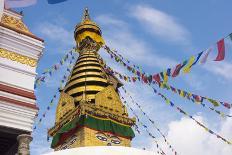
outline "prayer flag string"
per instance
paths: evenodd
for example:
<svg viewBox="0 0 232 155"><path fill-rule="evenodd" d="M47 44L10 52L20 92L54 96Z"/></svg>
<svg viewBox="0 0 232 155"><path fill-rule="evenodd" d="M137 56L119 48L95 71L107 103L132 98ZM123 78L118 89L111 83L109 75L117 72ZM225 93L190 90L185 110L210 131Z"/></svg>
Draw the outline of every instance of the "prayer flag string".
<svg viewBox="0 0 232 155"><path fill-rule="evenodd" d="M161 76L166 78L166 80L170 77L174 78L174 77L178 76L182 68L184 74L185 73L189 73L191 68L196 64L198 63L200 64L204 64L207 60L208 57L212 50L213 45L207 49L202 51L186 60L179 64L178 64L173 68L168 68L163 71L164 72L156 73L159 74ZM142 69L137 65L131 64L129 60L125 58L115 50L111 50L107 45L104 45L103 47L110 56L115 59L115 61L119 62L126 67L131 70L135 73L139 73L141 75L143 74L142 71L136 70L136 69ZM217 47L218 54L215 60L213 61L220 61L224 60L225 56L225 39L230 39L228 40L232 41L231 37L232 35L232 33L221 39L216 43ZM127 63L133 65L131 66L126 64L124 61L128 62ZM133 69L132 66L135 68L137 68L135 69Z"/></svg>
<svg viewBox="0 0 232 155"><path fill-rule="evenodd" d="M123 103L128 107L126 108L129 108L132 112L135 117L136 117L137 121L141 127L143 127L150 137L153 138L156 144L157 150L160 150L156 152L159 154L160 153L163 155L165 155L165 152L161 149L159 144L158 143L157 139L156 138L148 129L147 125L146 125L142 122L140 120L138 116L134 111L124 99L123 97L122 97L124 101ZM138 126L136 125L137 130L138 128ZM138 129L137 131L140 133L140 132ZM175 155L177 154L175 151Z"/></svg>
<svg viewBox="0 0 232 155"><path fill-rule="evenodd" d="M71 71L73 68L73 62L75 62L75 60L71 59L68 66L66 70L66 72L62 78L61 82L60 80L60 85L56 90L56 91L53 96L48 105L47 104L47 109L46 107L45 112L43 112L41 117L40 118L37 123L35 123L33 130L34 131L36 130L38 125L40 125L42 121L46 116L48 112L49 111L50 111L54 104L55 100L59 94L60 90L64 89L63 88L64 83L65 85L65 81L69 80L69 78Z"/></svg>
<svg viewBox="0 0 232 155"><path fill-rule="evenodd" d="M46 69L45 69L43 73L40 74L42 75L37 75L36 79L35 80L34 88L36 89L39 85L41 85L42 82L45 82L46 78L47 78L53 75L53 73L61 68L61 65L62 67L65 63L66 62L70 59L71 60L75 60L76 58L76 54L73 53L77 53L75 48L74 48L70 50L69 50L59 62L60 63L57 63L51 67Z"/></svg>
<svg viewBox="0 0 232 155"><path fill-rule="evenodd" d="M156 84L160 87L159 88L170 90L174 93L175 93L195 103L199 103L202 107L207 108L222 117L232 117L231 115L226 114L223 112L215 109L215 108L208 106L202 102L205 100L206 100L213 104L214 106L218 106L220 102L220 104L230 109L231 105L230 104L225 102L221 102L205 97L188 92L172 87L174 86L169 86L168 84L161 81L162 80L156 80L158 79L150 76L142 76L142 78L138 77L130 77L122 74L116 71L114 71L108 66L106 66L106 63L101 59L100 59L101 61L100 62L108 73L118 75L120 79L122 79L127 82L136 82L137 80L143 83L144 84ZM154 82L153 80L154 78Z"/></svg>
<svg viewBox="0 0 232 155"><path fill-rule="evenodd" d="M131 77L131 78L121 76L119 72L119 76L127 80L131 80L132 79L134 83L137 79L145 83L145 84L150 83L153 81L156 81L156 85L158 83L160 88L163 88L163 86L167 85L167 79L169 74L171 74L170 68L168 68L166 72L162 72L158 74L150 75L140 71L135 68L135 65L132 66L134 67L129 66L121 59L119 58L123 56L120 56L120 57L111 51L112 58L113 57L115 57L116 62L120 62L123 66L127 68L127 70L131 72L136 75L135 77ZM226 102L218 101L214 99L209 98L204 96L194 94L182 90L181 92L184 92L193 95L191 101L195 101L195 97L199 97L202 99L202 103L205 100L206 100L215 106L219 106L219 104L220 104L229 109L231 108L232 104ZM211 107L209 107L207 108L213 111L224 117L224 114L221 111L221 113L217 110ZM184 65L179 64L174 71L173 74L176 74L176 72L179 72L180 68L184 67L182 66ZM204 107L207 107L204 103L200 104ZM197 62L195 61L196 62L190 63L192 65ZM200 56L198 56L197 59L198 61ZM225 116L230 117L232 117L228 115L225 115ZM187 60L186 62L183 64L187 64ZM126 59L129 63L130 61ZM202 55L202 53L198 54L201 55ZM105 48L108 49L108 47ZM187 95L186 97L188 97ZM137 67L138 69L138 66ZM141 70L141 67L140 68Z"/></svg>
<svg viewBox="0 0 232 155"><path fill-rule="evenodd" d="M205 129L205 131L206 131L211 134L216 136L218 138L222 140L228 144L231 145L232 143L232 142L224 138L210 129L208 128L204 125L198 121L191 115L186 112L179 107L177 106L165 96L159 92L154 88L153 89L155 94L159 96L163 99L164 99L167 104L174 108L182 114L183 114L188 117L194 121L201 127Z"/></svg>
<svg viewBox="0 0 232 155"><path fill-rule="evenodd" d="M164 99L167 104L174 108L181 113L188 117L194 121L201 127L205 129L205 131L206 131L211 134L216 136L218 138L231 145L232 143L231 141L229 141L221 136L210 129L208 128L204 125L198 121L192 116L183 110L179 107L177 106L165 96L159 92L153 87L152 87L154 91L154 93L161 97L163 99Z"/></svg>
<svg viewBox="0 0 232 155"><path fill-rule="evenodd" d="M165 136L157 126L153 120L147 115L141 107L142 106L137 103L137 101L136 103L132 97L124 87L122 87L122 88L125 93L126 94L128 95L132 102L132 103L138 107L145 117L147 117L147 118L152 124L162 137L163 137L164 141L167 145L169 149L176 154L177 154L177 153L173 147L170 143ZM140 121L139 117L137 115L134 111L125 100L124 97L121 96L121 97L124 101L124 103L126 103L128 107L132 112L134 114L138 121Z"/></svg>

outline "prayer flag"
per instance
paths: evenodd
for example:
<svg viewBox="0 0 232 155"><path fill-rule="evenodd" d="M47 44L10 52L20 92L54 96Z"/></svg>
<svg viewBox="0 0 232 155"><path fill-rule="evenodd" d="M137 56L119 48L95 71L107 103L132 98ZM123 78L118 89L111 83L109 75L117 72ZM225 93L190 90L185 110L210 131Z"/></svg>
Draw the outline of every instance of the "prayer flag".
<svg viewBox="0 0 232 155"><path fill-rule="evenodd" d="M12 8L25 7L36 4L37 0L5 0L5 6L7 9Z"/></svg>
<svg viewBox="0 0 232 155"><path fill-rule="evenodd" d="M4 7L4 0L1 0L0 3L0 20L1 18L3 13Z"/></svg>
<svg viewBox="0 0 232 155"><path fill-rule="evenodd" d="M218 102L212 99L207 98L207 100L213 104L215 106L219 106Z"/></svg>
<svg viewBox="0 0 232 155"><path fill-rule="evenodd" d="M228 102L227 104L225 101L223 105L229 109L231 108L231 106Z"/></svg>
<svg viewBox="0 0 232 155"><path fill-rule="evenodd" d="M155 74L154 76L153 74L153 79L158 83L160 83L160 78L159 74Z"/></svg>
<svg viewBox="0 0 232 155"><path fill-rule="evenodd" d="M201 56L202 56L203 52L200 52L197 57L197 58L193 64L192 63L191 67L197 63Z"/></svg>
<svg viewBox="0 0 232 155"><path fill-rule="evenodd" d="M232 32L229 36L232 42Z"/></svg>
<svg viewBox="0 0 232 155"><path fill-rule="evenodd" d="M163 80L163 83L167 83L168 78L167 73L166 71L162 72L160 74Z"/></svg>
<svg viewBox="0 0 232 155"><path fill-rule="evenodd" d="M212 50L211 46L210 48L206 50L206 54L204 56L200 61L201 64L204 64L207 60L208 56Z"/></svg>
<svg viewBox="0 0 232 155"><path fill-rule="evenodd" d="M185 73L189 73L192 65L193 65L195 58L195 56L192 56L189 60L187 65L183 68L183 72Z"/></svg>
<svg viewBox="0 0 232 155"><path fill-rule="evenodd" d="M48 2L48 4L54 4L64 2L68 0L47 0Z"/></svg>
<svg viewBox="0 0 232 155"><path fill-rule="evenodd" d="M215 60L213 61L222 61L224 59L225 55L225 49L224 38L222 39L221 40L217 42L218 52L218 54Z"/></svg>
<svg viewBox="0 0 232 155"><path fill-rule="evenodd" d="M179 73L181 68L181 64L178 64L175 68L173 74L172 72L172 77L176 77Z"/></svg>
<svg viewBox="0 0 232 155"><path fill-rule="evenodd" d="M171 68L168 68L167 71L167 76L170 76L171 74Z"/></svg>
<svg viewBox="0 0 232 155"><path fill-rule="evenodd" d="M183 97L184 97L184 91L182 90L180 90L180 96Z"/></svg>

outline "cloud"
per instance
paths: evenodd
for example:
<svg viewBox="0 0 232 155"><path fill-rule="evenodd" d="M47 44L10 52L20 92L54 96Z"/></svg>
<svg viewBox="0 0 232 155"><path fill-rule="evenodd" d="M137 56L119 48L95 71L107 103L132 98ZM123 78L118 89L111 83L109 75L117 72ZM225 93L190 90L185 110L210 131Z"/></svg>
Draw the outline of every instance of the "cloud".
<svg viewBox="0 0 232 155"><path fill-rule="evenodd" d="M108 15L101 15L96 18L96 20L103 28L104 32L103 36L107 43L111 48L117 48L116 50L126 58L130 59L128 60L133 60L133 63L137 62L138 63L144 66L145 65L151 67L155 67L159 68L170 67L170 65L172 65L176 64L176 61L170 58L157 54L157 51L153 48L149 47L149 46L146 42L146 41L139 38L131 31L129 25L125 22L112 16Z"/></svg>
<svg viewBox="0 0 232 155"><path fill-rule="evenodd" d="M232 64L226 61L222 61L224 62L209 62L204 68L212 73L220 76L228 80L232 80L232 74L229 73L232 71Z"/></svg>
<svg viewBox="0 0 232 155"><path fill-rule="evenodd" d="M46 38L51 39L49 40L57 42L57 46L67 47L71 48L70 47L74 45L73 32L66 29L61 25L58 25L55 21L55 24L54 24L50 22L43 22L38 25L37 24L36 30L38 33L42 35Z"/></svg>
<svg viewBox="0 0 232 155"><path fill-rule="evenodd" d="M216 137L215 135L212 135L207 132L202 128L195 123L189 118L184 117L179 120L170 122L169 125L167 138L178 153L178 154L189 155L203 154L206 155L217 155L219 154L228 155L232 154L232 147ZM232 139L231 131L232 127L232 120L230 119L225 120L227 121L219 122L219 125L221 122L221 128L220 126L219 132L215 131L216 132L220 134L222 136L230 140ZM207 126L207 121L205 120L200 116L196 116L195 118ZM162 147L168 152L168 148L165 148L165 145L161 139L160 138L159 142L162 143Z"/></svg>
<svg viewBox="0 0 232 155"><path fill-rule="evenodd" d="M141 23L142 27L143 25L147 31L155 36L168 41L181 44L189 45L190 43L190 34L186 28L182 25L172 16L166 13L154 8L148 6L142 5L138 5L131 8L130 14Z"/></svg>

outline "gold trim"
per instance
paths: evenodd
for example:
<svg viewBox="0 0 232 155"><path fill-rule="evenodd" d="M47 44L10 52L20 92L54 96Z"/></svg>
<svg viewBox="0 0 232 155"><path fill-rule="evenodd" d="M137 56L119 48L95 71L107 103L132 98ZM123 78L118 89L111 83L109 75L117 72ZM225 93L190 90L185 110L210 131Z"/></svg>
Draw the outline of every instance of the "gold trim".
<svg viewBox="0 0 232 155"><path fill-rule="evenodd" d="M1 19L1 23L5 24L9 26L18 30L20 30L24 32L32 34L27 27L23 22L21 19L16 19L15 17L4 14L3 15Z"/></svg>
<svg viewBox="0 0 232 155"><path fill-rule="evenodd" d="M81 76L88 75L99 75L100 76L104 74L101 72L85 72L87 73L83 72L82 73L76 74L69 79L71 80Z"/></svg>
<svg viewBox="0 0 232 155"><path fill-rule="evenodd" d="M90 81L99 82L107 83L107 80L103 78L95 77L82 77L84 78L77 79L69 83L68 84L66 87L70 87L78 83L85 82L86 80L86 82Z"/></svg>
<svg viewBox="0 0 232 155"><path fill-rule="evenodd" d="M103 38L99 35L97 33L88 31L86 31L82 32L82 33L77 35L76 42L79 43L88 36L89 37L91 38L96 42L104 45L105 43Z"/></svg>
<svg viewBox="0 0 232 155"><path fill-rule="evenodd" d="M37 65L37 61L35 59L25 56L22 55L11 51L5 50L7 49L0 48L0 57L8 59L14 61L18 62L22 64L28 65L32 67L35 67Z"/></svg>
<svg viewBox="0 0 232 155"><path fill-rule="evenodd" d="M85 86L87 87L83 86L79 87L71 89L72 90L67 91L68 94L72 95L79 92L84 92L86 88L86 91L100 91L104 89L105 87L104 86L90 85ZM67 89L70 87L65 88Z"/></svg>
<svg viewBox="0 0 232 155"><path fill-rule="evenodd" d="M73 70L73 74L74 74L79 71L86 70L88 70L86 71L87 73L89 69L90 70L91 69L96 69L101 70L103 69L99 66L100 67L94 66L87 66L83 67L76 68Z"/></svg>

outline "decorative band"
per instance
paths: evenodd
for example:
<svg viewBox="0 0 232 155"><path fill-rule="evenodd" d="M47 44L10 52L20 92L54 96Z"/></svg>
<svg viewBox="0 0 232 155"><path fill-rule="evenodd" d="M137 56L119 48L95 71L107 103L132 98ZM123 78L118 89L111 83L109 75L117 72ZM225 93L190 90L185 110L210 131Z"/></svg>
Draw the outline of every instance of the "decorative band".
<svg viewBox="0 0 232 155"><path fill-rule="evenodd" d="M38 64L37 63L36 59L35 59L25 56L22 55L11 51L5 50L7 49L0 48L0 57L8 59L14 61L19 62L19 63L28 65L32 67L34 67Z"/></svg>

